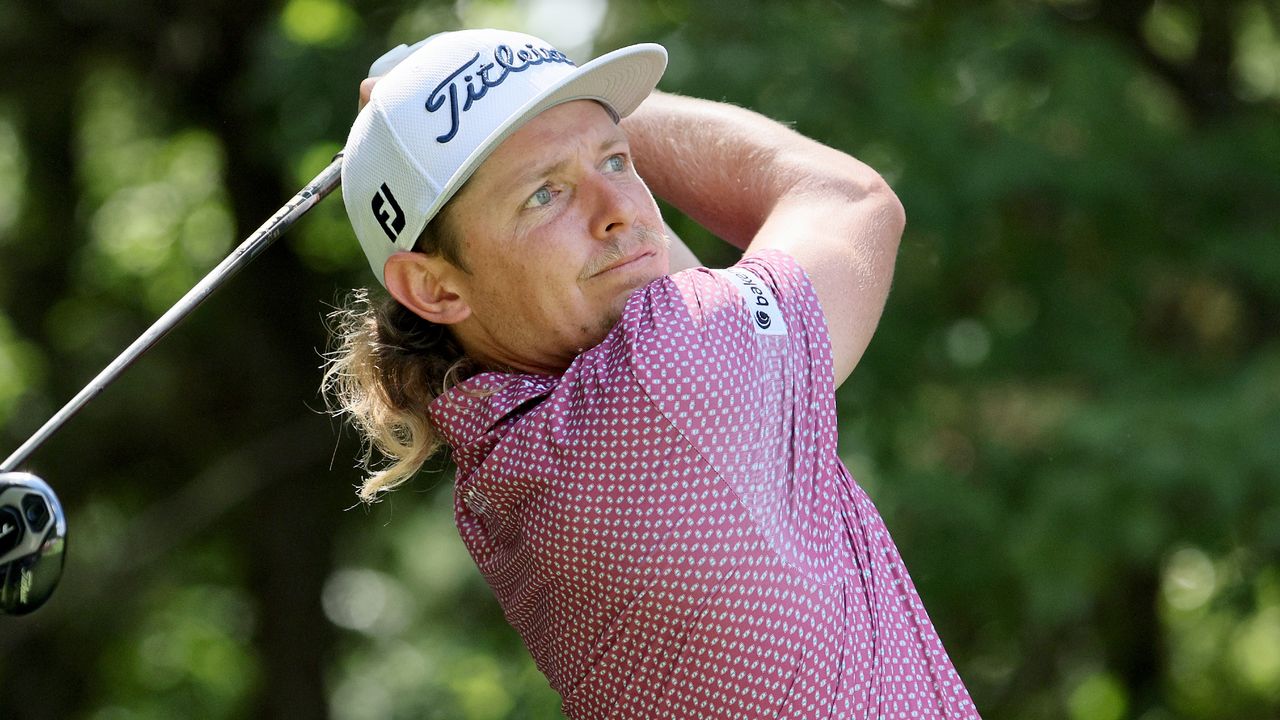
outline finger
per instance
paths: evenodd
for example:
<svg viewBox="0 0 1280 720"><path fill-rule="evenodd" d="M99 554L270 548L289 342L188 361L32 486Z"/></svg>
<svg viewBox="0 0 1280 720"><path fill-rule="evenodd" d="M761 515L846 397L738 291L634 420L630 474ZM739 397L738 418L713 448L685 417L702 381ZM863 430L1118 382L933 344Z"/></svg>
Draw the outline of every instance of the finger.
<svg viewBox="0 0 1280 720"><path fill-rule="evenodd" d="M378 77L370 77L363 80L360 84L358 109L362 109L370 100L372 90L374 86L380 78Z"/></svg>

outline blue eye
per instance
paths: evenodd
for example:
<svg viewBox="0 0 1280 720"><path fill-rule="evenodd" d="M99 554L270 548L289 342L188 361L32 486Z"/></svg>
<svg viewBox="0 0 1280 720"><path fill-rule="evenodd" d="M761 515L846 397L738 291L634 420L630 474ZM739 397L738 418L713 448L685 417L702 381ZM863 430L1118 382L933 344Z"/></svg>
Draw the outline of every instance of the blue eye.
<svg viewBox="0 0 1280 720"><path fill-rule="evenodd" d="M626 165L625 158L620 154L616 154L606 159L606 165L608 169L615 172L619 172L625 169Z"/></svg>
<svg viewBox="0 0 1280 720"><path fill-rule="evenodd" d="M553 198L553 194L547 186L543 186L536 191L525 203L525 208L532 208L545 206L551 202Z"/></svg>

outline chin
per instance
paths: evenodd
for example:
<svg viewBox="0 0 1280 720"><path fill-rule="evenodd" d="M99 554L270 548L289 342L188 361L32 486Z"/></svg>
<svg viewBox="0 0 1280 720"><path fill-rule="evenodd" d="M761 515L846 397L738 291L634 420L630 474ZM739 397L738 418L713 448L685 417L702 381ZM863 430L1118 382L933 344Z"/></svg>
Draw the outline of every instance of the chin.
<svg viewBox="0 0 1280 720"><path fill-rule="evenodd" d="M597 322L590 328L585 325L581 328L585 336L589 337L589 344L584 343L582 348L593 347L601 342L616 325L622 317L626 304L633 293L655 280L665 276L660 273L647 272L637 274L627 280L624 288L605 303L606 307L597 318Z"/></svg>
<svg viewBox="0 0 1280 720"><path fill-rule="evenodd" d="M620 306L615 311L612 307L601 319L597 329L597 337L595 343L597 344L601 341L608 335L621 319L622 313L622 307Z"/></svg>
<svg viewBox="0 0 1280 720"><path fill-rule="evenodd" d="M621 319L629 293L627 293L615 301L598 317L594 327L590 333L592 337L591 343L592 347L602 341L613 329Z"/></svg>

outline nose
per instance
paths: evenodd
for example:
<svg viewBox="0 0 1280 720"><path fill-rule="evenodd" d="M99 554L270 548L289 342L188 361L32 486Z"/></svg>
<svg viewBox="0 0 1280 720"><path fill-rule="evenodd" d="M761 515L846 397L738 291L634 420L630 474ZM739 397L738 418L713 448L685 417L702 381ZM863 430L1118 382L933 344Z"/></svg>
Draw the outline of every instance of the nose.
<svg viewBox="0 0 1280 720"><path fill-rule="evenodd" d="M628 230L634 223L637 213L637 206L616 180L597 172L591 174L584 184L591 201L590 231L597 240L605 240L621 232Z"/></svg>

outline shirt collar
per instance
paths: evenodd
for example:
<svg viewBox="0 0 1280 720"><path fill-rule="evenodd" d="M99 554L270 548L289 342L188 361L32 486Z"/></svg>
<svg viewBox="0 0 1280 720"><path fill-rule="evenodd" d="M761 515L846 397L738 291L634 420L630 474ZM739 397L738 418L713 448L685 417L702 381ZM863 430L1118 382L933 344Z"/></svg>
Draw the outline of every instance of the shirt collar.
<svg viewBox="0 0 1280 720"><path fill-rule="evenodd" d="M525 404L549 394L560 381L560 376L487 372L476 375L453 387L435 399L428 408L429 417L454 452L455 461L461 466L463 462L461 455L469 455L474 449L479 451L481 460L488 449L473 447L505 419Z"/></svg>

